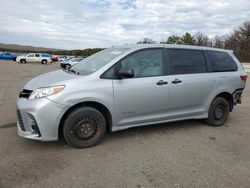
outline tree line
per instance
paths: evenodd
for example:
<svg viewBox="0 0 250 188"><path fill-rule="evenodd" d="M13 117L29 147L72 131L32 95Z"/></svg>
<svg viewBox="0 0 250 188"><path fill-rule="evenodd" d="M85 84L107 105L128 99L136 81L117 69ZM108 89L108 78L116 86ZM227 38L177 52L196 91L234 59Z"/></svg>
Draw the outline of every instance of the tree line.
<svg viewBox="0 0 250 188"><path fill-rule="evenodd" d="M238 59L242 62L250 62L250 21L246 21L248 22L245 22L240 26L236 29L231 32L231 34L225 35L218 35L213 37L209 37L205 34L201 32L198 32L193 35L187 32L183 35L182 36L174 35L169 36L165 41L161 41L160 43L165 44L177 44L192 45L210 47L229 49L234 51L234 53ZM141 41L140 41L136 43L141 44L156 43L153 39L147 38L145 38Z"/></svg>
<svg viewBox="0 0 250 188"><path fill-rule="evenodd" d="M61 50L50 52L48 52L48 53L60 55L78 56L81 56L86 57L98 52L104 49L102 48L86 48L88 49L79 50L81 49L73 50Z"/></svg>
<svg viewBox="0 0 250 188"><path fill-rule="evenodd" d="M82 56L86 57L91 55L104 49L102 48L89 48L85 49L67 50L61 50L46 48L29 46L17 45L13 45L1 44L0 42L0 51L6 52L5 51L17 53L46 53L59 55L78 56Z"/></svg>

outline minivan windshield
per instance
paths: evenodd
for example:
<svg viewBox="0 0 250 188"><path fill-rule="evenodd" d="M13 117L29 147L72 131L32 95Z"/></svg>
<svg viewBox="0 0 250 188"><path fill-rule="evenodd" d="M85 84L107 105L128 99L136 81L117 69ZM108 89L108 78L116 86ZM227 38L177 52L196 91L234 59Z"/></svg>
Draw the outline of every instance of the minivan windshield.
<svg viewBox="0 0 250 188"><path fill-rule="evenodd" d="M103 50L88 57L79 62L78 64L72 67L72 70L76 72L81 75L85 75L93 73L98 70L111 61L117 57L121 55L125 52L129 50L129 48L110 48Z"/></svg>

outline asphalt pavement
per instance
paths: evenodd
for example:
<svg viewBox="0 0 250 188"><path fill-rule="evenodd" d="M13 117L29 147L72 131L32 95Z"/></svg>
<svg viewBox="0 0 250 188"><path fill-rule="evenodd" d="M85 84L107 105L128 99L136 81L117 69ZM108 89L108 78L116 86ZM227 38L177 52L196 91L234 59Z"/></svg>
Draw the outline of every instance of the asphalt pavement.
<svg viewBox="0 0 250 188"><path fill-rule="evenodd" d="M0 187L109 187L133 187L137 188L144 187L203 187L250 188L250 82L247 83L247 87L244 92L242 104L236 106L225 125L221 127L211 127L199 120L186 121L135 128L107 134L103 142L95 147L84 149L76 149L68 147L64 141L52 142L41 142L22 138L17 135L16 124L16 100L19 92L27 81L37 75L54 70L59 68L58 64L43 65L39 64L20 64L10 61L0 61Z"/></svg>

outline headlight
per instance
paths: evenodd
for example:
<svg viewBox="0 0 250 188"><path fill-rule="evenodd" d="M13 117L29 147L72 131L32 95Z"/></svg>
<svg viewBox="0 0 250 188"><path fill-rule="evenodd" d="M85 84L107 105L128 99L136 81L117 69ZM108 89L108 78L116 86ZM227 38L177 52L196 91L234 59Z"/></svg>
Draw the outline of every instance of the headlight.
<svg viewBox="0 0 250 188"><path fill-rule="evenodd" d="M39 88L33 91L29 97L29 99L35 99L44 97L49 96L60 92L66 87L64 86L52 86L54 87Z"/></svg>

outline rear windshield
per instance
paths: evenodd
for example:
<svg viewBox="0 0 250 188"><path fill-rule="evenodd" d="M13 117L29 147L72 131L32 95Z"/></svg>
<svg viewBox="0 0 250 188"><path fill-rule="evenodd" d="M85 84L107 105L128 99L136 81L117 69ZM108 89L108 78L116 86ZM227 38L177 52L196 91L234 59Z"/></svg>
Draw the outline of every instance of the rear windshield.
<svg viewBox="0 0 250 188"><path fill-rule="evenodd" d="M211 50L207 51L207 52L212 68L214 72L218 72L233 71L237 71L237 65L231 56L226 52L214 51L209 51Z"/></svg>
<svg viewBox="0 0 250 188"><path fill-rule="evenodd" d="M73 70L77 72L81 75L85 75L90 74L98 70L111 61L117 57L121 55L125 52L129 50L129 48L108 48L110 49L106 49L92 55L86 58L81 61L76 65L73 68Z"/></svg>

